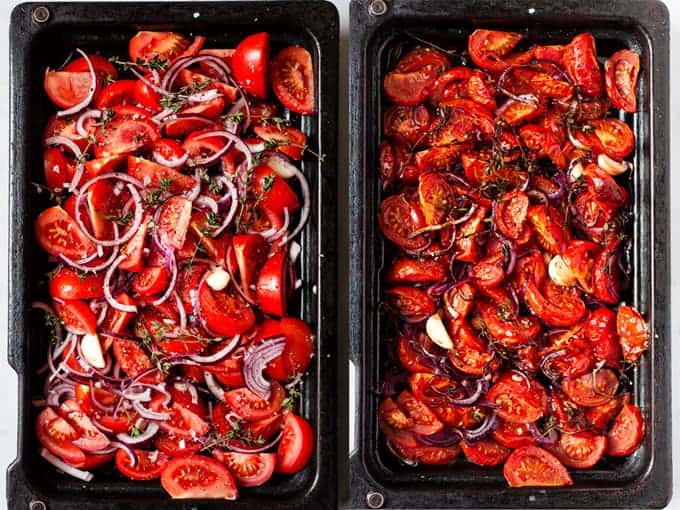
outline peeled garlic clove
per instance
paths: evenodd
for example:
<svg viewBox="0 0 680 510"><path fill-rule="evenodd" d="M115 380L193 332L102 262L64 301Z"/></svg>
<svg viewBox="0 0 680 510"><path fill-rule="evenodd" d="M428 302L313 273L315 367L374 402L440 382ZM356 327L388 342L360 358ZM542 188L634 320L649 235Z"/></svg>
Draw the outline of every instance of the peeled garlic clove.
<svg viewBox="0 0 680 510"><path fill-rule="evenodd" d="M577 281L573 273L560 255L555 255L550 261L548 267L548 272L551 280L555 283L561 286L571 286L575 285Z"/></svg>
<svg viewBox="0 0 680 510"><path fill-rule="evenodd" d="M206 278L206 282L211 289L216 291L220 291L226 288L230 281L229 273L220 267L216 267L215 269L212 269Z"/></svg>
<svg viewBox="0 0 680 510"><path fill-rule="evenodd" d="M453 344L446 328L439 314L437 313L429 317L426 322L426 332L432 341L440 347L448 350L453 348Z"/></svg>
<svg viewBox="0 0 680 510"><path fill-rule="evenodd" d="M578 161L571 165L570 164L569 176L570 182L576 182L583 174L583 167L582 162Z"/></svg>
<svg viewBox="0 0 680 510"><path fill-rule="evenodd" d="M106 362L105 362L98 335L94 334L85 334L81 340L81 352L86 361L93 367L98 369L102 369L106 367Z"/></svg>
<svg viewBox="0 0 680 510"><path fill-rule="evenodd" d="M615 160L604 154L598 155L597 163L599 167L612 176L616 176L620 175L624 173L630 168L630 164L625 161L619 162Z"/></svg>

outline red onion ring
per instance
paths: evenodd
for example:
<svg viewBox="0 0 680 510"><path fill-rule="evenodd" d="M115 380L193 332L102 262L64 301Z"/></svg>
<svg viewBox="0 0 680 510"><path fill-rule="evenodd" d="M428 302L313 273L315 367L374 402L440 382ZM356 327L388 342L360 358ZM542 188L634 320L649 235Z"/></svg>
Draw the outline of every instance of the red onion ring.
<svg viewBox="0 0 680 510"><path fill-rule="evenodd" d="M311 198L309 185L303 173L296 167L295 170L295 176L298 180L302 189L303 199L303 203L298 224L288 236L286 236L286 241L295 237L304 227L309 217L311 205Z"/></svg>
<svg viewBox="0 0 680 510"><path fill-rule="evenodd" d="M212 373L205 371L204 374L204 379L208 388L215 398L220 401L225 401L224 391L216 381Z"/></svg>
<svg viewBox="0 0 680 510"><path fill-rule="evenodd" d="M132 74L133 74L148 87L152 89L156 93L165 97L170 96L169 92L163 88L155 84L150 81L143 75L133 67L130 70Z"/></svg>
<svg viewBox="0 0 680 510"><path fill-rule="evenodd" d="M232 451L237 453L250 454L260 453L270 449L277 444L280 440L282 436L282 432L280 432L275 438L268 443L259 447L250 449L237 446L230 443L228 445L228 449Z"/></svg>
<svg viewBox="0 0 680 510"><path fill-rule="evenodd" d="M155 162L164 166L171 168L178 168L184 165L188 159L188 153L185 152L182 156L177 158L169 159L164 158L161 154L156 151L152 151L152 156Z"/></svg>
<svg viewBox="0 0 680 510"><path fill-rule="evenodd" d="M213 354L208 356L196 355L192 355L188 356L188 358L200 364L210 364L219 362L232 352L239 344L240 340L240 335L235 335L229 342L218 351Z"/></svg>
<svg viewBox="0 0 680 510"><path fill-rule="evenodd" d="M245 385L254 393L267 401L271 395L271 383L264 378L263 372L269 362L281 355L285 349L286 339L284 336L266 340L250 347L246 350L243 361L243 374Z"/></svg>
<svg viewBox="0 0 680 510"><path fill-rule="evenodd" d="M87 139L89 135L87 131L85 130L84 125L85 120L90 118L94 118L99 119L102 115L102 111L97 109L89 109L82 113L78 118L76 122L76 130L81 137Z"/></svg>
<svg viewBox="0 0 680 510"><path fill-rule="evenodd" d="M158 306L167 300L172 294L174 292L178 275L178 271L177 264L174 252L170 252L170 262L171 278L168 286L162 296L152 302L153 306Z"/></svg>
<svg viewBox="0 0 680 510"><path fill-rule="evenodd" d="M88 93L84 99L79 103L65 110L58 111L56 115L57 118L67 116L78 112L85 108L92 101L96 87L96 75L92 63L86 53L79 49L75 51L81 54L87 63L90 74L90 78L91 84L88 90Z"/></svg>
<svg viewBox="0 0 680 510"><path fill-rule="evenodd" d="M435 434L425 435L416 433L415 436L421 443L431 446L440 447L449 447L459 443L463 437L463 432L455 428L445 428Z"/></svg>
<svg viewBox="0 0 680 510"><path fill-rule="evenodd" d="M127 255L121 255L110 265L106 272L103 284L103 288L106 299L111 306L117 310L124 312L137 313L137 306L133 305L126 305L115 300L111 292L111 278L114 272L123 260L127 259Z"/></svg>
<svg viewBox="0 0 680 510"><path fill-rule="evenodd" d="M232 222L238 207L238 193L236 187L230 179L225 176L221 176L217 178L228 188L228 195L231 199L230 208L225 217L221 225L216 230L212 232L211 237L215 238L221 234Z"/></svg>
<svg viewBox="0 0 680 510"><path fill-rule="evenodd" d="M483 422L478 428L474 429L464 430L465 441L472 442L478 441L490 433L495 429L498 424L498 418L495 412L490 412L492 413L487 414Z"/></svg>
<svg viewBox="0 0 680 510"><path fill-rule="evenodd" d="M157 433L159 429L159 425L151 420L147 425L144 431L140 434L136 436L132 436L126 433L119 433L115 436L118 440L127 445L132 445L139 444L145 442L153 437Z"/></svg>
<svg viewBox="0 0 680 510"><path fill-rule="evenodd" d="M193 202L194 207L202 209L207 209L216 214L219 212L219 207L216 201L211 197L205 195L201 195L196 198Z"/></svg>
<svg viewBox="0 0 680 510"><path fill-rule="evenodd" d="M226 138L228 141L232 142L236 149L243 153L246 158L247 164L247 169L252 168L252 155L250 150L246 144L236 135L230 132L223 130L219 131L210 131L202 134L196 137L195 140L199 140L210 137L215 137L217 136ZM211 163L220 157L229 149L231 144L226 144L224 148L221 149L211 156L194 160L194 165L206 165Z"/></svg>
<svg viewBox="0 0 680 510"><path fill-rule="evenodd" d="M40 449L40 455L51 464L61 471L73 477L86 482L90 482L94 476L91 472L78 469L66 463L54 455L44 448Z"/></svg>
<svg viewBox="0 0 680 510"><path fill-rule="evenodd" d="M168 413L158 412L153 411L146 408L138 401L132 401L132 406L137 413L143 418L148 420L159 421L165 421L170 419L170 415Z"/></svg>
<svg viewBox="0 0 680 510"><path fill-rule="evenodd" d="M111 265L116 258L119 252L119 245L114 246L111 254L109 258L98 266L89 266L78 263L72 260L63 254L58 255L66 264L86 273L90 272L94 273L105 269ZM113 225L114 233L114 240L119 239L119 231L118 226L114 221Z"/></svg>

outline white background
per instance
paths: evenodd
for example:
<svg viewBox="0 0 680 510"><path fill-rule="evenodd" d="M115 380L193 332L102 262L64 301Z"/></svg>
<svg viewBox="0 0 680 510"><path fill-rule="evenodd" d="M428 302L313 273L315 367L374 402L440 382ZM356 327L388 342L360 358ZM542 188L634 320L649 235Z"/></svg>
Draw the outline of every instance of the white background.
<svg viewBox="0 0 680 510"><path fill-rule="evenodd" d="M6 269L11 262L7 260L8 200L0 199L0 508L6 508L4 471L16 455L17 377L7 363L7 333L8 316L11 321L12 312L7 310L7 288ZM11 9L20 2L16 0L0 0L0 40L0 189L8 189L9 102L9 68L8 64L9 44L9 35L8 31ZM338 169L340 176L340 189L346 189L347 149L346 128L347 110L347 45L349 0L333 0L339 9L341 22L340 75L340 165ZM678 74L680 50L680 0L665 0L671 12L671 105L670 115L673 134L680 129L680 80ZM676 240L672 249L674 262L672 266L672 296L680 296L680 280L678 276L680 245L680 198L674 204L671 200L671 238ZM672 407L675 417L673 451L676 466L680 466L680 371L676 368L673 375L674 394ZM672 306L672 338L680 340L680 299L675 299ZM674 485L677 496L668 508L680 509L680 467L674 471ZM680 197L680 176L669 168L671 179L671 197ZM680 145L678 135L671 138L672 162L680 161ZM673 344L674 367L680 367L680 350ZM341 233L346 233L346 222L342 216L339 222ZM346 243L342 241L339 246L340 255Z"/></svg>

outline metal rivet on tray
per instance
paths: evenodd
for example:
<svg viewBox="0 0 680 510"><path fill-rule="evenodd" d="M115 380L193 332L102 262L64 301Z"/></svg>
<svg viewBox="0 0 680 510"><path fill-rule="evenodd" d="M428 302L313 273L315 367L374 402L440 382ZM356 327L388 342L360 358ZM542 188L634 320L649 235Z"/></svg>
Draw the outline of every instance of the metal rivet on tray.
<svg viewBox="0 0 680 510"><path fill-rule="evenodd" d="M387 3L383 0L373 0L369 5L369 13L373 16L380 16L386 13L388 9Z"/></svg>
<svg viewBox="0 0 680 510"><path fill-rule="evenodd" d="M47 508L45 503L41 501L33 500L29 505L29 510L46 510L46 508Z"/></svg>
<svg viewBox="0 0 680 510"><path fill-rule="evenodd" d="M384 503L384 497L381 493L377 492L369 492L366 497L367 504L369 508L373 509L377 509L382 507Z"/></svg>
<svg viewBox="0 0 680 510"><path fill-rule="evenodd" d="M32 17L35 22L40 23L44 23L48 20L50 16L50 12L48 8L44 6L38 6L33 9L32 13Z"/></svg>

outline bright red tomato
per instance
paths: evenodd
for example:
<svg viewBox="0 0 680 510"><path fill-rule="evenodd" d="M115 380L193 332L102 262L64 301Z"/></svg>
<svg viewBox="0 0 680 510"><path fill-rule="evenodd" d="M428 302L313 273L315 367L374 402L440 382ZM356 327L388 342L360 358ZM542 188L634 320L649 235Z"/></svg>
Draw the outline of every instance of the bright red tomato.
<svg viewBox="0 0 680 510"><path fill-rule="evenodd" d="M269 71L270 43L269 33L263 32L251 35L245 38L237 45L236 49L231 57L231 67L234 77L247 93L259 99L266 99L268 95L269 85L268 75Z"/></svg>
<svg viewBox="0 0 680 510"><path fill-rule="evenodd" d="M272 89L279 100L285 107L294 112L302 114L312 114L315 110L315 86L314 73L311 55L306 49L298 46L290 46L280 51L272 61L270 66Z"/></svg>
<svg viewBox="0 0 680 510"><path fill-rule="evenodd" d="M221 499L234 500L238 498L238 491L233 476L225 466L212 458L201 455L193 455L186 457L177 457L169 461L162 471L160 477L163 488L175 499Z"/></svg>
<svg viewBox="0 0 680 510"><path fill-rule="evenodd" d="M304 468L311 458L313 447L313 432L311 426L303 417L291 413L287 415L285 422L281 439L277 450L276 469L277 473L291 474L299 471Z"/></svg>

